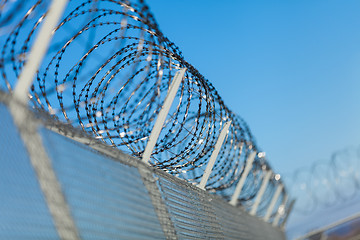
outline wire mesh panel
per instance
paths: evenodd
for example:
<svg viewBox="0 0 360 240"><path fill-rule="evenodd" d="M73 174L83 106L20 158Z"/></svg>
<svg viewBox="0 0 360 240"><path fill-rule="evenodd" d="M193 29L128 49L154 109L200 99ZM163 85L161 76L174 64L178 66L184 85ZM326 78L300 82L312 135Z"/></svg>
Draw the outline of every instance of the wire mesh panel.
<svg viewBox="0 0 360 240"><path fill-rule="evenodd" d="M0 239L59 239L50 214L39 185L33 168L30 163L29 156L10 114L6 107L0 101L0 165L1 163L0 172Z"/></svg>
<svg viewBox="0 0 360 240"><path fill-rule="evenodd" d="M192 190L190 186L182 186L168 179L160 177L159 180L159 186L163 194L165 202L168 207L171 218L174 223L175 228L178 235L179 239L223 239L224 237L214 211L210 202L210 199L204 198L204 196L197 191Z"/></svg>
<svg viewBox="0 0 360 240"><path fill-rule="evenodd" d="M227 203L216 198L212 202L219 223L223 232L225 239L242 239L246 240L254 239L253 234L249 229L248 224L247 213L238 208L232 207Z"/></svg>
<svg viewBox="0 0 360 240"><path fill-rule="evenodd" d="M39 133L52 166L60 185L80 239L270 239L284 239L283 232L255 216L251 216L241 208L232 206L219 196L211 194L163 171L146 166L132 157L89 138L88 140L95 142L87 146L83 143L86 137L70 126L55 122L49 117L38 114L40 127ZM26 150L5 105L0 105L0 114L1 120L0 129L2 133L0 140L2 153L0 174L1 186L0 211L0 239L60 239L53 223L55 217L49 213L49 202L44 201L43 193L39 187L38 178L35 174ZM49 129L51 126L62 130L63 136ZM69 137L83 139L75 142ZM34 121L32 117L27 121ZM56 202L56 199L49 199Z"/></svg>
<svg viewBox="0 0 360 240"><path fill-rule="evenodd" d="M274 227L255 216L251 216L242 209L230 205L222 199L215 195L212 195L180 180L163 174L157 175L159 187L169 211L170 216L174 224L179 239L257 239L275 239L273 240L285 239L283 232L278 228Z"/></svg>
<svg viewBox="0 0 360 240"><path fill-rule="evenodd" d="M285 237L284 233L277 228L272 227L272 225L259 219L255 217L247 216L246 219L247 224L249 228L249 232L253 235L251 239L257 239L259 240L266 239L270 240L285 239Z"/></svg>
<svg viewBox="0 0 360 240"><path fill-rule="evenodd" d="M113 160L101 155L82 145L48 130L42 129L41 133L43 137L45 146L52 161L54 169L58 177L61 184L82 239L165 239L164 235L151 201L137 169Z"/></svg>

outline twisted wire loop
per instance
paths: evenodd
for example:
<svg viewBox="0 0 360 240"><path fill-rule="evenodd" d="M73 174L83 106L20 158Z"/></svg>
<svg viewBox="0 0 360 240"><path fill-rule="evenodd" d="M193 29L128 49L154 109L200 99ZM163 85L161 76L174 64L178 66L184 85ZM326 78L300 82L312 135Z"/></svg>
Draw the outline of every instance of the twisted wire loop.
<svg viewBox="0 0 360 240"><path fill-rule="evenodd" d="M246 123L228 109L214 87L190 64L184 59L179 49L162 34L144 1L92 0L81 1L70 1L62 19L54 31L54 38L38 72L29 96L34 108L45 110L59 120L80 127L101 141L137 157L142 155L157 116L161 108L171 82L179 68L188 68L181 84L157 142L150 161L151 165L194 183L199 183L221 129L225 122L232 121L228 134L219 154L208 182L206 188L229 198L244 169L244 164L250 152L259 150ZM11 30L6 38L1 39L2 49L0 55L1 87L11 92L22 68L40 25L45 18L48 1L38 0L31 6ZM253 168L247 179L241 197L245 201L249 201L255 196L261 182L264 160L257 156Z"/></svg>
<svg viewBox="0 0 360 240"><path fill-rule="evenodd" d="M4 0L0 0L0 27L1 31L0 34L3 35L8 31L13 24L17 22L22 18L25 13L24 11L28 8L32 6L32 5L31 1L22 1Z"/></svg>
<svg viewBox="0 0 360 240"><path fill-rule="evenodd" d="M326 161L319 161L314 163L311 167L300 169L285 178L289 187L289 191L292 196L296 197L297 201L294 208L295 213L304 215L309 214L318 209L331 207L340 203L342 204L358 197L360 192L360 172L357 170L360 169L360 147L350 147L343 150L333 153L330 159Z"/></svg>

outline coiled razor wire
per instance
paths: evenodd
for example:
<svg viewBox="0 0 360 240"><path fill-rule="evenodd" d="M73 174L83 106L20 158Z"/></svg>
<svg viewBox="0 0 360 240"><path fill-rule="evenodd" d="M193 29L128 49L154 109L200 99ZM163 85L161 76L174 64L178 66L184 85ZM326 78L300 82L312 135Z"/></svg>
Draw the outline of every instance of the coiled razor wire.
<svg viewBox="0 0 360 240"><path fill-rule="evenodd" d="M360 147L349 147L343 150L338 151L332 154L331 158L326 161L319 161L314 163L311 167L300 169L291 174L285 175L285 180L288 184L290 194L295 197L297 202L294 207L294 213L304 215L313 213L316 209L322 209L334 206L339 203L343 204L360 196Z"/></svg>
<svg viewBox="0 0 360 240"><path fill-rule="evenodd" d="M133 1L97 0L77 1L73 0L69 3L63 18L54 31L53 41L39 69L29 95L34 108L45 110L59 120L81 128L103 142L137 157L141 156L147 143L149 136L175 73L182 68L188 68L178 91L150 160L151 165L194 183L198 183L202 176L208 160L224 123L231 120L231 127L219 154L206 188L211 191L229 198L243 171L245 162L250 152L259 150L245 121L230 111L210 82L185 60L177 47L162 34L148 8L142 0ZM40 26L46 16L46 11L49 1L5 1L1 2L0 26L2 30L0 59L1 87L11 92L22 69ZM257 156L252 171L247 178L241 197L242 202L251 201L259 189L264 169L270 168L265 160Z"/></svg>

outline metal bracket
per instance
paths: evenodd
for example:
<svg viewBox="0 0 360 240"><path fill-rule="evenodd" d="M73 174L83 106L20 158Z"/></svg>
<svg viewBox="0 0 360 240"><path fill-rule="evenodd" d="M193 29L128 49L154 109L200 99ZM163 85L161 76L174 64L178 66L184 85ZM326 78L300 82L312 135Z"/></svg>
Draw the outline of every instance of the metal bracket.
<svg viewBox="0 0 360 240"><path fill-rule="evenodd" d="M270 217L274 207L275 207L276 202L278 199L280 195L282 190L283 190L283 185L281 184L279 184L270 203L266 213L264 217L264 221L268 221Z"/></svg>
<svg viewBox="0 0 360 240"><path fill-rule="evenodd" d="M157 140L159 136L168 113L175 97L178 89L182 80L187 69L183 68L177 72L176 73L174 78L170 86L166 97L162 107L159 113L151 133L148 142L144 151L142 155L142 161L148 164L150 160L151 154L156 144Z"/></svg>
<svg viewBox="0 0 360 240"><path fill-rule="evenodd" d="M253 206L250 212L251 215L255 215L257 211L257 209L259 205L263 195L265 191L269 181L272 174L272 171L270 170L268 170L265 176L259 191L257 195Z"/></svg>
<svg viewBox="0 0 360 240"><path fill-rule="evenodd" d="M203 175L200 183L198 186L199 188L204 189L205 189L206 184L211 173L216 160L219 152L227 134L229 128L231 124L231 121L229 121L225 123L223 129L222 129L214 148L214 149L208 163Z"/></svg>
<svg viewBox="0 0 360 240"><path fill-rule="evenodd" d="M13 93L16 98L23 103L27 103L28 99L28 93L33 81L34 76L40 65L46 53L52 38L54 29L62 15L69 0L53 0L49 10L33 45L30 52L29 56L19 77Z"/></svg>
<svg viewBox="0 0 360 240"><path fill-rule="evenodd" d="M244 185L246 179L252 167L256 154L255 150L254 152L251 152L246 161L246 165L244 170L233 194L230 203L231 205L236 206L238 201L238 198L241 192Z"/></svg>

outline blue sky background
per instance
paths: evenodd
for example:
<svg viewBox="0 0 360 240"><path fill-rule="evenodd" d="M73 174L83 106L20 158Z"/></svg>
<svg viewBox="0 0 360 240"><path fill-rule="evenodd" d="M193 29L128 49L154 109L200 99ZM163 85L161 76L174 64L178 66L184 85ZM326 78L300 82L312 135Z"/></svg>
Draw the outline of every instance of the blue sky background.
<svg viewBox="0 0 360 240"><path fill-rule="evenodd" d="M358 146L360 142L360 114L359 110L360 96L360 1L352 0L345 1L321 0L298 0L294 1L282 0L267 1L263 0L224 1L202 0L193 1L187 0L179 1L149 0L147 2L161 29L182 51L186 60L196 67L203 75L213 83L228 106L247 121L260 147L265 151L272 166L281 173L288 173L301 167L311 165L314 161L330 159L331 153L349 146Z"/></svg>

